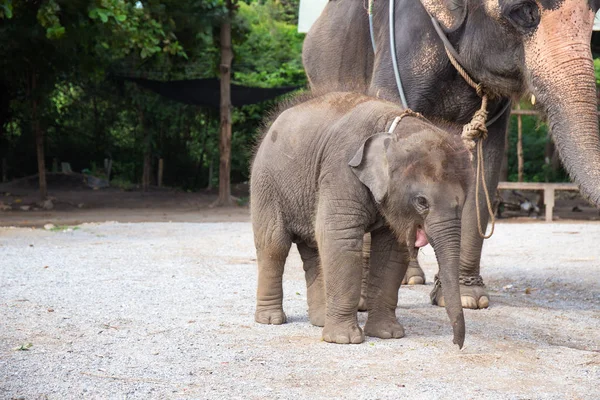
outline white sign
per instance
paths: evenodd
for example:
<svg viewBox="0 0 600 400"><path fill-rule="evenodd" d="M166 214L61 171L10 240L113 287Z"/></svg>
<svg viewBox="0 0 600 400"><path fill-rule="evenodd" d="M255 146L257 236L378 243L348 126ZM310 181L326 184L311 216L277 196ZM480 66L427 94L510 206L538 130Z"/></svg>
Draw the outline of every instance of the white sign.
<svg viewBox="0 0 600 400"><path fill-rule="evenodd" d="M325 7L329 0L300 0L299 15L298 28L298 32L302 33L306 33L319 16Z"/></svg>

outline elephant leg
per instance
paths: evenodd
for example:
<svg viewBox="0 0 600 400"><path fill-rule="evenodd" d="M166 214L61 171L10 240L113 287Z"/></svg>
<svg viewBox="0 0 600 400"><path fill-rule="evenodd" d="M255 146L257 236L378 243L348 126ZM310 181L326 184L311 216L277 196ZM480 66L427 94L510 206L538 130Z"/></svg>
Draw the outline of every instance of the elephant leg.
<svg viewBox="0 0 600 400"><path fill-rule="evenodd" d="M364 335L362 329L358 326L357 315L361 286L361 277L363 265L362 252L364 231L357 227L357 223L344 215L321 215L318 211L316 227L319 252L325 279L326 297L326 315L322 339L327 342L344 344L351 343L357 344L364 342ZM332 221L336 221L335 225Z"/></svg>
<svg viewBox="0 0 600 400"><path fill-rule="evenodd" d="M286 316L282 307L283 294L282 282L285 262L291 246L291 240L283 230L270 235L269 240L260 240L261 244L257 244L258 281L257 296L257 302L255 314L255 321L264 324L271 324L278 325L286 322Z"/></svg>
<svg viewBox="0 0 600 400"><path fill-rule="evenodd" d="M371 253L371 262L369 274L368 309L368 319L363 330L366 335L385 339L390 338L400 338L404 336L404 327L397 321L395 312L398 300L398 292L402 279L406 272L409 259L408 252L405 246L401 246L388 227L372 232Z"/></svg>
<svg viewBox="0 0 600 400"><path fill-rule="evenodd" d="M297 247L303 262L307 287L307 291L308 313L311 324L322 327L324 326L326 313L325 291L323 277L320 264L319 253L317 249L309 246L304 242L299 242Z"/></svg>
<svg viewBox="0 0 600 400"><path fill-rule="evenodd" d="M367 311L368 280L369 274L370 253L371 249L371 233L366 233L363 238L363 267L361 285L361 294L358 309L358 311Z"/></svg>
<svg viewBox="0 0 600 400"><path fill-rule="evenodd" d="M480 263L483 241L479 233L477 225L477 209L475 199L475 192L474 188L468 194L463 211L461 227L460 283L461 300L463 308L476 309L488 308L489 303L489 297L480 274ZM492 197L496 193L501 165L504 153L506 130L510 109L489 129L488 136L483 145L484 155L485 179L488 191ZM479 210L481 218L482 228L485 232L490 215L488 211L484 190L481 182L476 182L479 187ZM436 277L431 297L432 304L445 305L441 289L441 283Z"/></svg>
<svg viewBox="0 0 600 400"><path fill-rule="evenodd" d="M402 281L402 284L415 285L421 285L425 284L425 276L424 272L420 266L418 261L416 258L410 260L406 273Z"/></svg>

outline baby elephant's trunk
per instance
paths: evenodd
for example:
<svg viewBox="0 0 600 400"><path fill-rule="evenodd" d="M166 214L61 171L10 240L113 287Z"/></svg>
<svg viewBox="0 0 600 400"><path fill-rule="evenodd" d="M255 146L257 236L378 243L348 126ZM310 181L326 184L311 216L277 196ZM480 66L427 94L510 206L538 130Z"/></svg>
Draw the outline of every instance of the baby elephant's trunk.
<svg viewBox="0 0 600 400"><path fill-rule="evenodd" d="M457 219L438 222L431 222L425 227L429 241L434 249L439 266L439 275L442 285L442 291L444 298L446 310L451 322L454 334L454 338L453 342L462 348L465 337L465 324L461 301L459 285L459 273L461 230L461 221Z"/></svg>

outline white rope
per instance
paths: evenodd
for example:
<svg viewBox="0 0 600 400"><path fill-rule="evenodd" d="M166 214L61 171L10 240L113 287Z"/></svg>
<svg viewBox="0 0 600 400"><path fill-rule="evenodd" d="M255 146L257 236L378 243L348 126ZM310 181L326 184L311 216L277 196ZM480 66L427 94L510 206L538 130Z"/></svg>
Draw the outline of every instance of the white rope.
<svg viewBox="0 0 600 400"><path fill-rule="evenodd" d="M389 20L390 42L390 49L396 83L402 104L405 109L408 109L407 101L404 92L401 81L398 67L396 50L395 41L395 20L394 16L395 8L395 0L390 0L389 5Z"/></svg>
<svg viewBox="0 0 600 400"><path fill-rule="evenodd" d="M397 116L392 123L388 131L388 133L392 134L400 121L404 116L404 115L400 116Z"/></svg>
<svg viewBox="0 0 600 400"><path fill-rule="evenodd" d="M369 26L372 48L373 48L373 52L376 53L376 45L374 36L373 15L373 8L374 0L369 0L368 10Z"/></svg>

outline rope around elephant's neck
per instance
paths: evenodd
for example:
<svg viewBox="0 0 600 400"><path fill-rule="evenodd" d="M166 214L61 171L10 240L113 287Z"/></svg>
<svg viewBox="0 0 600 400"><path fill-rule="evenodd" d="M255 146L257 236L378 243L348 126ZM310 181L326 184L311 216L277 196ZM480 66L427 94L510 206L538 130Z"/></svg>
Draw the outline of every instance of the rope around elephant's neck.
<svg viewBox="0 0 600 400"><path fill-rule="evenodd" d="M394 119L388 130L388 133L392 134L396 128L398 124L404 117L409 116L418 118L426 121L429 122L423 115L410 109L406 109L398 116Z"/></svg>
<svg viewBox="0 0 600 400"><path fill-rule="evenodd" d="M488 95L485 89L481 83L476 83L458 62L451 52L445 47L448 56L451 63L466 82L476 90L478 96L483 100L480 108L473 116L470 122L463 126L462 137L464 143L471 153L471 160L473 156L472 151L477 147L476 185L475 194L478 234L484 239L488 239L493 235L495 226L495 218L485 178L485 173L483 155L483 141L487 138L488 132L486 122L488 115L487 109ZM487 236L481 224L481 212L479 202L479 185L480 181L484 190L486 203L490 217L491 231ZM477 144L474 143L477 139Z"/></svg>

